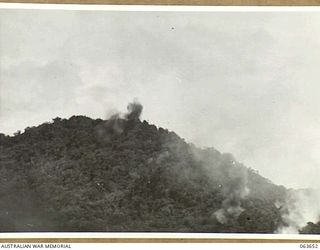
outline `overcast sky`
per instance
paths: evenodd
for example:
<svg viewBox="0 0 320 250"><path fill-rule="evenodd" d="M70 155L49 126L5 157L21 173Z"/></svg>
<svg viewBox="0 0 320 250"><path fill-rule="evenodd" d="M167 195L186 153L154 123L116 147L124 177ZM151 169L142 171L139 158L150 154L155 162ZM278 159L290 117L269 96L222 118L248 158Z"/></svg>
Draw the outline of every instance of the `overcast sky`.
<svg viewBox="0 0 320 250"><path fill-rule="evenodd" d="M38 125L57 116L67 118L76 114L86 115L95 118L105 118L111 110L125 111L127 103L136 98L144 105L143 118L154 124L173 130L188 141L200 146L213 146L221 152L230 152L241 162L277 183L292 187L320 187L320 69L320 13L291 12L287 13L221 12L198 13L186 12L136 12L25 10L0 10L0 132L10 134L29 126Z"/></svg>

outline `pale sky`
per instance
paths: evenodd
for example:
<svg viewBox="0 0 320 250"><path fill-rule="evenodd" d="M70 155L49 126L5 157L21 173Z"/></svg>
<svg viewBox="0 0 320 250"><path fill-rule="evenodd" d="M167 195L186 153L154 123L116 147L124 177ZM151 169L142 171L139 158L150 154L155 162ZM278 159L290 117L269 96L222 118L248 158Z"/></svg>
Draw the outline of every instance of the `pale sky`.
<svg viewBox="0 0 320 250"><path fill-rule="evenodd" d="M84 115L94 118L105 118L111 110L125 111L127 103L136 98L144 105L143 119L173 131L188 141L200 146L212 146L221 152L229 152L247 166L256 169L264 176L276 183L291 187L311 187L320 188L320 77L320 12L205 12L146 12L34 10L0 10L0 133L11 134L26 127L38 125L58 116L68 118L73 115Z"/></svg>

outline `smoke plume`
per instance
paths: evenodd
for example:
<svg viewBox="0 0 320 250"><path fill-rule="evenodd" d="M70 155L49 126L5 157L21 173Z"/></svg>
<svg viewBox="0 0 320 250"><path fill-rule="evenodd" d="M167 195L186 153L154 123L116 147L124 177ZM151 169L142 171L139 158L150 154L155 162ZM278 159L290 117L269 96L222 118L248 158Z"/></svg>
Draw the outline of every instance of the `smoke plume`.
<svg viewBox="0 0 320 250"><path fill-rule="evenodd" d="M231 220L237 219L238 217L244 210L241 206L241 202L249 193L249 189L247 185L247 169L240 166L233 160L231 162L231 166L227 165L224 168L226 181L222 185L222 191L225 198L222 203L222 207L213 213L213 214L218 221L222 224L226 224Z"/></svg>
<svg viewBox="0 0 320 250"><path fill-rule="evenodd" d="M295 234L299 233L299 230L303 228L309 222L317 223L320 219L320 194L319 190L303 189L301 190L289 190L287 198L284 204L277 204L281 210L282 214L282 218L284 223L275 233L291 234Z"/></svg>
<svg viewBox="0 0 320 250"><path fill-rule="evenodd" d="M140 120L141 112L142 114L143 106L136 100L134 100L134 101L128 104L127 109L127 113L125 114L125 118L128 120Z"/></svg>
<svg viewBox="0 0 320 250"><path fill-rule="evenodd" d="M142 103L141 105L136 99L134 101L128 104L126 113L123 113L117 112L111 115L107 119L105 122L97 127L97 135L99 139L105 142L109 142L110 141L115 137L123 133L124 131L134 127L135 123L139 121L140 121L140 117L143 109Z"/></svg>

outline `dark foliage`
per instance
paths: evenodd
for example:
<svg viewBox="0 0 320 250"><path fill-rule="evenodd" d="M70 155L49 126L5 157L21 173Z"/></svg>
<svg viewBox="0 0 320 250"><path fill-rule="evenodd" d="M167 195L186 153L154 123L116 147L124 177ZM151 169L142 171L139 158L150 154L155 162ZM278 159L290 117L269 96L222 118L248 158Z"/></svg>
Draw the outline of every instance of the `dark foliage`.
<svg viewBox="0 0 320 250"><path fill-rule="evenodd" d="M315 224L311 222L308 222L308 223L305 227L300 230L300 233L303 234L320 234L320 220L319 222Z"/></svg>
<svg viewBox="0 0 320 250"><path fill-rule="evenodd" d="M135 112L122 119L115 115L107 121L91 119L83 116L73 116L69 120L57 118L51 123L46 123L37 127L27 128L24 133L18 133L12 137L0 134L0 231L155 231L178 232L250 232L273 233L281 222L280 210L274 206L275 201L284 199L286 191L284 187L274 185L254 171L235 161L231 155L219 153L216 149L198 149L192 145L188 144L174 133L139 120L142 106L131 106L127 108ZM242 212L224 223L218 221L214 212L221 208L222 204L241 205ZM242 187L238 184L245 177L245 186L251 191L239 201L233 197L223 204L227 194L225 190L236 190Z"/></svg>

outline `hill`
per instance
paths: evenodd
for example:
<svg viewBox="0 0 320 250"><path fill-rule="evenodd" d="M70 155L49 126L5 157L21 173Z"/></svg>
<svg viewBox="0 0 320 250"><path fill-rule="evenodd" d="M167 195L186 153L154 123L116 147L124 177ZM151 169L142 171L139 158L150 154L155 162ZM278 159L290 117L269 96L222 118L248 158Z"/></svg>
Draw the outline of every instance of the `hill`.
<svg viewBox="0 0 320 250"><path fill-rule="evenodd" d="M283 207L276 205L285 203L288 189L276 185L253 170L236 161L231 154L222 154L213 148L201 149L187 143L173 132L157 127L139 119L143 107L136 104L130 107L126 115L115 115L107 120L93 119L83 116L74 116L69 119L55 118L52 123L45 123L37 127L26 128L24 133L17 133L13 136L0 135L0 198L0 231L113 231L198 232L239 232L272 233L285 224L283 220Z"/></svg>

